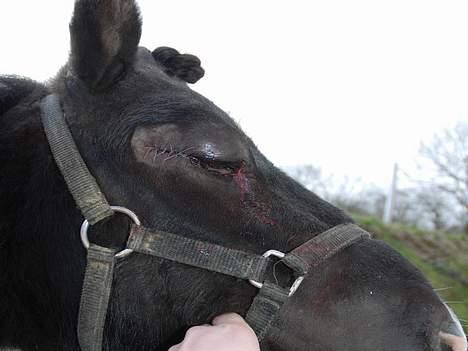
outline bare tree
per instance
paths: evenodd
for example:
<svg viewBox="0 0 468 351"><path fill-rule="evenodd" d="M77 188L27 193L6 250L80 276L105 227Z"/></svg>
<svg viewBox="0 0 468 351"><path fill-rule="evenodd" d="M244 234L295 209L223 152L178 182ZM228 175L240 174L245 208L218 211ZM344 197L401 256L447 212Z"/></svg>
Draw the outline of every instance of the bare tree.
<svg viewBox="0 0 468 351"><path fill-rule="evenodd" d="M322 173L321 169L312 165L301 165L303 166L292 167L285 170L289 175L300 183L307 188L307 189L317 193L321 196L325 196L327 192L326 180Z"/></svg>
<svg viewBox="0 0 468 351"><path fill-rule="evenodd" d="M433 228L437 230L447 230L451 224L450 218L453 217L450 204L450 200L446 194L440 191L436 185L428 185L428 186L415 189L414 196L414 201L418 208L420 213L427 221L431 223Z"/></svg>
<svg viewBox="0 0 468 351"><path fill-rule="evenodd" d="M303 165L285 169L291 176L310 190L315 192L326 200L339 207L349 212L357 214L370 214L378 216L382 215L385 199L385 195L380 189L372 187L366 184L360 179L351 178L346 176L340 177L333 175L324 175L320 168L310 165Z"/></svg>
<svg viewBox="0 0 468 351"><path fill-rule="evenodd" d="M437 176L432 179L432 183L442 192L448 195L466 211L468 210L468 122L460 122L452 129L447 129L435 135L430 143L421 145L420 151L421 155L429 161L435 169Z"/></svg>

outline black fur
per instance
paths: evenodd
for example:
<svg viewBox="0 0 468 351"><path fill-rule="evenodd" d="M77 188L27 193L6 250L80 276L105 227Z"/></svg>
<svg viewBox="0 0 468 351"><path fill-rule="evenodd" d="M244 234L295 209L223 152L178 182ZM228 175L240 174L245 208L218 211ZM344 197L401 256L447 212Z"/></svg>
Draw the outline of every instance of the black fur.
<svg viewBox="0 0 468 351"><path fill-rule="evenodd" d="M175 76L189 83L195 83L203 77L205 73L204 69L201 66L201 61L196 56L188 54L181 54L175 49L167 47L160 47L155 49L152 54L156 61L166 68L165 72L171 76Z"/></svg>
<svg viewBox="0 0 468 351"><path fill-rule="evenodd" d="M4 114L11 108L17 105L33 91L37 87L36 83L30 80L24 78L11 76L3 76L0 82L0 115Z"/></svg>
<svg viewBox="0 0 468 351"><path fill-rule="evenodd" d="M22 78L0 77L0 348L16 347L25 350L78 350L76 324L86 253L78 237L82 218L52 158L40 120L40 100L52 92L60 96L66 118L83 157L110 203L134 209L146 226L260 254L269 249L288 251L320 232L351 220L343 212L309 192L272 165L229 117L211 102L188 88L184 81L195 81L200 75L198 60L169 49L159 49L154 56L145 48L135 49L141 32L137 6L130 0L77 1L71 28L72 52L69 63L47 87ZM382 243L367 241L348 249L313 271L283 310L266 340L265 351L347 350L416 351L437 350L439 325L448 317L447 311L424 278L406 261ZM105 333L105 350L165 350L180 341L188 327L208 322L217 314L230 311L245 314L257 290L246 282L167 261L135 254L117 263ZM102 245L120 247L127 234L127 220L118 216L93 228L91 240Z"/></svg>

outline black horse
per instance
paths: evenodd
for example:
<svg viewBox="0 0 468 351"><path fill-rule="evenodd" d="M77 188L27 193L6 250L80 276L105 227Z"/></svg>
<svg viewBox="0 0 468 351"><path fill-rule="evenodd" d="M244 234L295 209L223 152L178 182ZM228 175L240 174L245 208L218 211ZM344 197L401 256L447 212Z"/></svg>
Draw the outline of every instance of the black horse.
<svg viewBox="0 0 468 351"><path fill-rule="evenodd" d="M169 48L159 48L152 52L138 47L142 23L133 0L81 0L76 2L71 28L71 53L69 61L47 85L16 77L0 77L0 212L0 348L16 347L25 350L79 350L76 333L78 310L86 257L78 232L83 219L53 159L41 122L40 100L52 93L59 96L66 119L83 158L111 203L133 209L146 226L258 254L270 249L287 252L327 229L352 220L346 214L309 192L272 165L230 118L210 101L191 90L186 83L195 83L204 73L197 58ZM299 289L281 311L264 340L263 349L272 351L311 350L385 351L465 350L466 344L459 324L418 271L383 242L364 240L345 249L308 275ZM164 350L180 341L188 327L210 321L214 316L224 312L245 314L258 290L244 281L166 260L134 253L117 263L105 330L104 350ZM108 247L118 247L126 240L125 219L118 216L94 227L90 236L92 241Z"/></svg>

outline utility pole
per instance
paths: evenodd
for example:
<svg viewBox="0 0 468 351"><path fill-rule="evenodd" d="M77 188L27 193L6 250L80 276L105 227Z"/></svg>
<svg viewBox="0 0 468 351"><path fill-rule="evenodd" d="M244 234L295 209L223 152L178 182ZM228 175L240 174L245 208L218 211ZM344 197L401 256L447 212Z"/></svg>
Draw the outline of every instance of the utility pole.
<svg viewBox="0 0 468 351"><path fill-rule="evenodd" d="M386 200L383 218L384 223L388 224L392 222L393 212L395 201L397 185L398 169L398 164L396 163L394 164L392 182Z"/></svg>

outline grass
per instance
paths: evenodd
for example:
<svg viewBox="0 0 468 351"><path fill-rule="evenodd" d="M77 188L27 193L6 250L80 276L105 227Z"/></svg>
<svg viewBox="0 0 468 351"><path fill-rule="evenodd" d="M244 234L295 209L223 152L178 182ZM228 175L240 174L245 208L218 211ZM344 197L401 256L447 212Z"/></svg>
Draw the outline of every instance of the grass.
<svg viewBox="0 0 468 351"><path fill-rule="evenodd" d="M443 300L454 310L468 334L468 235L428 231L424 231L417 228L396 224L386 225L376 218L368 216L355 215L354 219L359 225L371 233L377 239L383 240L416 266L427 277Z"/></svg>

